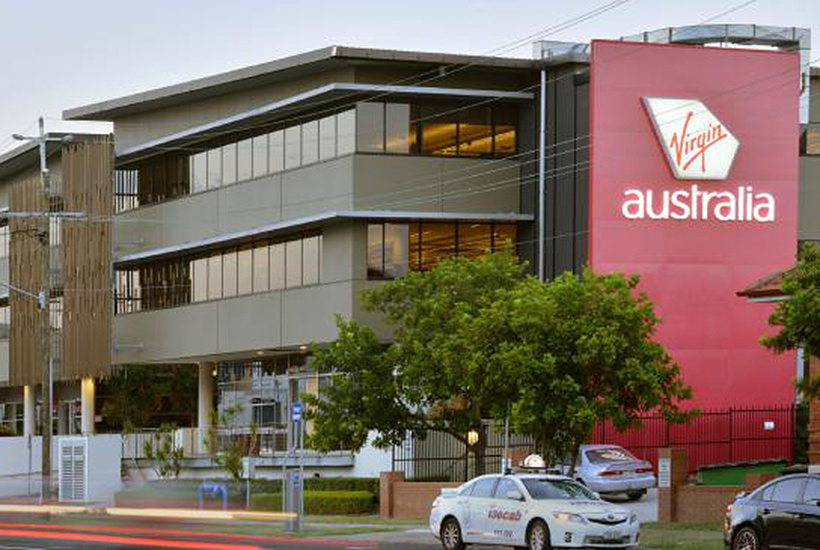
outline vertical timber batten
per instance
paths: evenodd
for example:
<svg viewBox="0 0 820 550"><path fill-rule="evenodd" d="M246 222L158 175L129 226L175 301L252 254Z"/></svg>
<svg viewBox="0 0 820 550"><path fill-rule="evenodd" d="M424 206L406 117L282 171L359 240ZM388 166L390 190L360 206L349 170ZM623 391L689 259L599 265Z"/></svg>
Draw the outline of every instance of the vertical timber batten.
<svg viewBox="0 0 820 550"><path fill-rule="evenodd" d="M64 209L68 212L82 212L85 216L81 219L66 219L62 224L63 312L62 364L59 378L75 380L85 377L97 377L106 373L112 360L113 289L112 280L113 148L113 135L96 139L66 143L62 149L63 191Z"/></svg>

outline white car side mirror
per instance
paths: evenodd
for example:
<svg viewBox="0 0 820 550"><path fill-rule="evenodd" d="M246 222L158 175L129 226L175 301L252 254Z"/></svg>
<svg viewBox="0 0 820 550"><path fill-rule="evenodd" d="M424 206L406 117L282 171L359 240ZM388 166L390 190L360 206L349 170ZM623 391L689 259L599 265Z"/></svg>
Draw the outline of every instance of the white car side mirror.
<svg viewBox="0 0 820 550"><path fill-rule="evenodd" d="M524 499L524 498L520 491L516 490L510 490L506 492L505 497L507 499L521 501L525 500Z"/></svg>

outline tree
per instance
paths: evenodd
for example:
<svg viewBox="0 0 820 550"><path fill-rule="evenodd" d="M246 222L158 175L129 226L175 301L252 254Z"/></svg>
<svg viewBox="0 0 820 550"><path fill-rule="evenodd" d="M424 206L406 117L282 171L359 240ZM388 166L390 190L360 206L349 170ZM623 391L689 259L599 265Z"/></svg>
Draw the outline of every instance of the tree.
<svg viewBox="0 0 820 550"><path fill-rule="evenodd" d="M163 424L157 433L155 439L146 439L143 443L143 450L146 458L154 462L153 468L160 479L178 478L181 468L181 463L184 453L183 449L175 445L174 436L175 426L168 424Z"/></svg>
<svg viewBox="0 0 820 550"><path fill-rule="evenodd" d="M820 246L814 243L806 243L801 249L796 267L784 274L782 290L790 298L779 303L775 310L769 317L769 324L781 328L775 336L760 338L762 344L777 354L802 347L808 356L820 357ZM807 398L820 397L820 377L804 380L802 389Z"/></svg>
<svg viewBox="0 0 820 550"><path fill-rule="evenodd" d="M374 445L384 447L401 442L408 431L423 438L430 430L448 433L466 444L469 430L479 433L479 441L472 447L479 469L486 439L481 419L504 419L509 409L516 433L534 436L541 451L549 457L563 456L591 435L595 422L610 417L619 429L636 422L642 413L659 409L672 420L686 417L677 402L692 395L681 379L679 369L652 336L658 321L648 297L636 291L638 280L615 275L597 276L587 269L581 277L568 274L548 284L523 274L524 266L508 253L493 253L479 259L454 258L440 262L434 270L409 274L363 294L366 309L382 314L395 329L395 341L382 343L368 326L337 318L339 338L328 346L314 349L316 365L337 374L321 399L310 397L307 417L315 422L310 444L322 450L362 447L370 430L378 432Z"/></svg>

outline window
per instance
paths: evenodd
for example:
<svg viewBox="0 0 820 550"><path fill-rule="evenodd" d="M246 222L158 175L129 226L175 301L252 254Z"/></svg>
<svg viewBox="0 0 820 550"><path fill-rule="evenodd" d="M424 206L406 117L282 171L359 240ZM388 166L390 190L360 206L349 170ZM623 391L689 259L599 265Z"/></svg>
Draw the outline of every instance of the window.
<svg viewBox="0 0 820 550"><path fill-rule="evenodd" d="M253 292L263 292L269 290L269 250L267 244L257 244L253 249Z"/></svg>
<svg viewBox="0 0 820 550"><path fill-rule="evenodd" d="M290 288L297 287L302 285L302 240L293 240L285 243L285 250L286 288Z"/></svg>
<svg viewBox="0 0 820 550"><path fill-rule="evenodd" d="M302 125L302 165L318 162L319 158L319 138L318 121L312 121Z"/></svg>
<svg viewBox="0 0 820 550"><path fill-rule="evenodd" d="M477 480L474 485L471 495L472 497L485 498L490 498L493 494L493 490L499 477L489 477Z"/></svg>
<svg viewBox="0 0 820 550"><path fill-rule="evenodd" d="M237 182L237 143L230 143L222 147L222 181L223 185L228 185Z"/></svg>
<svg viewBox="0 0 820 550"><path fill-rule="evenodd" d="M572 480L559 480L544 478L532 478L522 480L525 487L532 498L537 500L548 499L556 499L571 500L575 499L598 500L597 497L584 486Z"/></svg>
<svg viewBox="0 0 820 550"><path fill-rule="evenodd" d="M213 255L208 258L208 298L209 300L222 298L222 255Z"/></svg>
<svg viewBox="0 0 820 550"><path fill-rule="evenodd" d="M781 481L775 484L773 490L771 497L771 501L789 503L795 503L799 501L800 495L806 478L800 477Z"/></svg>
<svg viewBox="0 0 820 550"><path fill-rule="evenodd" d="M377 278L384 277L384 224L368 224L368 231L367 268L367 273L369 278Z"/></svg>
<svg viewBox="0 0 820 550"><path fill-rule="evenodd" d="M428 107L420 109L421 139L421 150L422 154L452 156L458 153L458 125L455 116L436 115L444 110L440 107Z"/></svg>
<svg viewBox="0 0 820 550"><path fill-rule="evenodd" d="M295 168L301 165L301 126L295 126L285 129L285 169Z"/></svg>
<svg viewBox="0 0 820 550"><path fill-rule="evenodd" d="M439 260L453 256L456 250L456 242L455 223L422 223L421 266L422 271L432 269Z"/></svg>
<svg viewBox="0 0 820 550"><path fill-rule="evenodd" d="M274 173L281 172L284 168L284 132L280 130L269 134L269 167L270 173Z"/></svg>
<svg viewBox="0 0 820 550"><path fill-rule="evenodd" d="M319 156L320 160L325 160L330 159L336 156L336 116L330 116L319 120L319 134L320 138L319 149Z"/></svg>
<svg viewBox="0 0 820 550"><path fill-rule="evenodd" d="M219 187L223 184L222 171L222 152L220 148L207 151L207 160L208 178L207 185L209 189Z"/></svg>
<svg viewBox="0 0 820 550"><path fill-rule="evenodd" d="M820 505L820 479L814 478L808 478L804 491L803 502L812 505Z"/></svg>
<svg viewBox="0 0 820 550"><path fill-rule="evenodd" d="M268 134L253 137L253 152L252 156L253 170L253 177L256 178L264 176L268 173Z"/></svg>
<svg viewBox="0 0 820 550"><path fill-rule="evenodd" d="M363 152L384 152L384 103L375 103L365 102L357 104L356 115L356 146L358 151Z"/></svg>
<svg viewBox="0 0 820 550"><path fill-rule="evenodd" d="M208 258L206 257L194 259L192 265L193 297L193 301L198 302L208 300Z"/></svg>
<svg viewBox="0 0 820 550"><path fill-rule="evenodd" d="M223 272L222 289L222 297L226 298L234 296L237 294L237 254L235 250L232 250L222 255Z"/></svg>
<svg viewBox="0 0 820 550"><path fill-rule="evenodd" d="M507 498L506 496L507 492L512 491L516 491L520 492L519 488L513 480L508 478L501 478L496 488L495 493L495 498Z"/></svg>
<svg viewBox="0 0 820 550"><path fill-rule="evenodd" d="M321 236L317 236L309 237L302 240L303 248L303 285L310 285L317 284L320 279L320 272Z"/></svg>
<svg viewBox="0 0 820 550"><path fill-rule="evenodd" d="M242 181L251 179L254 177L253 162L253 152L254 148L253 144L253 140L249 138L237 143L237 181Z"/></svg>
<svg viewBox="0 0 820 550"><path fill-rule="evenodd" d="M486 253L492 249L492 235L491 231L492 225L485 223L460 223L458 227L458 254L468 257L474 257L482 255Z"/></svg>
<svg viewBox="0 0 820 550"><path fill-rule="evenodd" d="M239 249L237 260L237 293L240 295L253 293L253 250L249 245Z"/></svg>
<svg viewBox="0 0 820 550"><path fill-rule="evenodd" d="M191 172L190 176L191 184L191 191L195 193L207 189L207 151L193 155L191 158Z"/></svg>
<svg viewBox="0 0 820 550"><path fill-rule="evenodd" d="M407 224L400 224L386 223L384 226L384 276L393 278L407 274L409 268L408 264L409 244L409 228Z"/></svg>
<svg viewBox="0 0 820 550"><path fill-rule="evenodd" d="M337 115L337 155L341 156L353 153L356 148L356 110L349 110Z"/></svg>
<svg viewBox="0 0 820 550"><path fill-rule="evenodd" d="M517 228L516 224L494 224L493 229L493 251L502 251L510 247L512 252L515 253L517 241Z"/></svg>
<svg viewBox="0 0 820 550"><path fill-rule="evenodd" d="M2 225L0 228L0 257L8 257L10 248L10 229L8 225Z"/></svg>
<svg viewBox="0 0 820 550"><path fill-rule="evenodd" d="M278 243L270 246L269 250L270 252L270 290L285 289L285 243Z"/></svg>
<svg viewBox="0 0 820 550"><path fill-rule="evenodd" d="M471 156L475 157L492 155L493 151L493 135L492 112L488 107L475 107L466 110L462 115L462 119L459 124L459 141L458 154L462 156Z"/></svg>
<svg viewBox="0 0 820 550"><path fill-rule="evenodd" d="M385 151L389 153L406 154L410 152L410 106L407 104L391 104L387 103L385 113Z"/></svg>

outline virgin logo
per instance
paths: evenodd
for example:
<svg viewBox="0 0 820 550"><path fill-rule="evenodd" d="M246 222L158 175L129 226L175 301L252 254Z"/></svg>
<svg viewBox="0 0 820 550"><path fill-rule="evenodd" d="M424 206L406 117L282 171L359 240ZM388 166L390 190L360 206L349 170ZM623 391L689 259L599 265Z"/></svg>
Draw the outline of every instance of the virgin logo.
<svg viewBox="0 0 820 550"><path fill-rule="evenodd" d="M657 98L646 97L643 101L675 179L700 180L723 180L727 178L739 145L738 141L720 120L716 118L702 102L691 99Z"/></svg>

